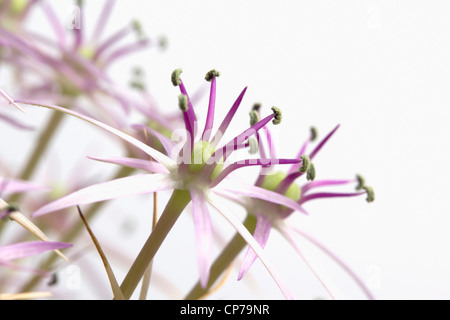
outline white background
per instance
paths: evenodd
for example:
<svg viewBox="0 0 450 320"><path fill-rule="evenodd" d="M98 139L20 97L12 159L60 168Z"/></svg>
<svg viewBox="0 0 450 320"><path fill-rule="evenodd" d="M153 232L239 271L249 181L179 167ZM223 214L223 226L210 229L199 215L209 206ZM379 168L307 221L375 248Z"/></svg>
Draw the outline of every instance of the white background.
<svg viewBox="0 0 450 320"><path fill-rule="evenodd" d="M268 113L272 105L282 108L284 118L281 126L274 129L279 157L293 157L314 124L322 137L338 123L342 126L315 161L318 178L349 178L361 172L376 192L376 201L368 205L363 198L327 200L307 203L311 217L292 216L288 222L304 226L348 263L372 289L378 299L450 299L449 250L450 241L449 181L449 138L450 24L450 6L447 1L312 1L158 1L118 0L105 34L109 34L135 18L141 21L146 33L153 38L163 34L168 38L169 46L165 52L155 49L134 55L111 70L111 76L126 83L132 66L144 67L149 88L162 108L176 110L177 91L169 82L171 70L183 67L183 81L191 91L205 83L203 77L212 67L219 70L216 122L220 121L242 89L248 85L247 94L233 124L236 133L248 126L248 110L254 102L261 102ZM98 237L109 247L119 249L131 262L150 229L151 197L112 202L108 209L93 225ZM166 277L184 293L197 278L193 222L187 214L179 221L155 260L156 283ZM328 297L298 256L280 236L274 232L266 249L298 299ZM223 288L213 298L255 298L282 299L281 294L260 263L256 263L246 282L236 283L237 268ZM107 279L94 252L88 268L79 261L81 281L78 291L61 289L69 298L76 292L78 298L95 298L98 290L94 290L87 275L93 262L98 268L94 273L105 299L109 297ZM56 153L69 146L83 146L93 139L88 127L75 121L67 121L74 129L66 129L59 139L62 147L51 149ZM347 298L364 298L348 277L322 256L317 256L323 268L330 273ZM92 28L103 1L88 1L85 28ZM13 131L23 143L0 140L10 148L29 145L32 136ZM72 6L69 1L52 1L62 20ZM222 218L215 218L215 229L228 236L233 232ZM124 265L111 259L120 280L127 270ZM207 98L197 107L202 120L206 117ZM106 146L92 155L117 155ZM154 288L149 295L154 298L168 298ZM237 177L253 181L253 170L246 177L245 170ZM33 122L32 115L49 114L41 110L28 116L27 122ZM239 215L239 209L229 204L229 209ZM314 258L315 248L305 247ZM36 28L52 32L44 24ZM259 287L257 295L252 290L256 283Z"/></svg>

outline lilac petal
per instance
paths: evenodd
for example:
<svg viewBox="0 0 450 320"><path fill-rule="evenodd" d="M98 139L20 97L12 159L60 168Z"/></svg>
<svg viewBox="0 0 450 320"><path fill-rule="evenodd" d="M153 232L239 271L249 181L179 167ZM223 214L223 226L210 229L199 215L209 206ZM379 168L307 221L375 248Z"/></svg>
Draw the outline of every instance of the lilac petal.
<svg viewBox="0 0 450 320"><path fill-rule="evenodd" d="M6 268L19 271L35 274L39 276L44 277L49 275L49 272L47 271L42 270L22 265L17 264L9 261L0 260L0 266L6 267Z"/></svg>
<svg viewBox="0 0 450 320"><path fill-rule="evenodd" d="M327 136L323 139L309 155L310 159L312 160L315 156L321 149L325 144L332 136L337 131L340 126L341 125L337 125Z"/></svg>
<svg viewBox="0 0 450 320"><path fill-rule="evenodd" d="M195 228L198 256L198 260L200 276L201 287L206 288L208 283L211 263L212 245L212 226L210 216L205 198L203 192L195 190L190 191L192 203L192 208Z"/></svg>
<svg viewBox="0 0 450 320"><path fill-rule="evenodd" d="M162 153L146 145L140 141L127 134L126 134L121 131L111 127L101 122L78 113L58 106L45 104L29 101L19 100L14 101L18 103L33 105L51 109L68 114L90 123L103 129L111 133L128 142L141 150L166 167L169 171L176 166L176 162L171 159Z"/></svg>
<svg viewBox="0 0 450 320"><path fill-rule="evenodd" d="M297 211L301 212L307 215L308 214L299 203L281 194L262 188L253 185L249 185L241 182L237 183L233 182L230 186L221 185L215 188L217 189L254 198L281 205L291 209Z"/></svg>
<svg viewBox="0 0 450 320"><path fill-rule="evenodd" d="M244 225L234 215L230 214L225 214L215 206L211 198L214 194L210 194L208 201L234 228L238 232L254 251L268 271L282 292L286 299L294 299L294 298L284 281L280 277L276 271L270 259L266 255L263 250Z"/></svg>
<svg viewBox="0 0 450 320"><path fill-rule="evenodd" d="M366 194L365 190L364 192L344 193L337 193L327 192L310 194L305 196L302 196L299 202L301 204L311 200L325 198L347 197L351 197L358 196Z"/></svg>
<svg viewBox="0 0 450 320"><path fill-rule="evenodd" d="M16 193L20 193L29 191L42 190L47 190L47 188L42 186L37 185L23 180L8 179L0 177L0 195L10 195Z"/></svg>
<svg viewBox="0 0 450 320"><path fill-rule="evenodd" d="M143 194L159 191L173 189L177 186L175 181L169 179L168 174L145 174L126 177L90 186L77 191L44 206L33 213L33 216L40 216L49 213L77 205L88 204L113 199L119 197Z"/></svg>
<svg viewBox="0 0 450 320"><path fill-rule="evenodd" d="M203 134L202 135L202 141L209 141L210 136L214 121L215 106L216 98L216 77L211 78L211 83L210 96L208 110L207 117Z"/></svg>
<svg viewBox="0 0 450 320"><path fill-rule="evenodd" d="M109 18L111 14L113 8L115 4L115 0L106 0L104 4L100 15L97 20L97 23L93 33L93 37L92 37L94 41L99 39L101 36Z"/></svg>
<svg viewBox="0 0 450 320"><path fill-rule="evenodd" d="M176 143L157 131L152 129L147 126L140 124L136 124L131 126L133 127L131 128L137 129L141 129L146 131L157 138L160 141L168 155L171 155L173 149L176 145Z"/></svg>
<svg viewBox="0 0 450 320"><path fill-rule="evenodd" d="M296 232L316 246L325 253L333 260L344 269L345 272L351 277L364 293L368 299L373 300L375 299L371 292L364 283L364 281L360 278L358 276L347 264L328 248L314 237L302 230L296 227L289 227Z"/></svg>
<svg viewBox="0 0 450 320"><path fill-rule="evenodd" d="M336 296L338 296L334 292L338 291L335 288L331 289L331 283L327 283L321 275L319 271L307 258L302 251L299 246L294 240L292 235L288 228L277 225L278 229L283 236L291 245L296 251L304 261L308 267L319 281L325 289L329 294L333 300L336 300Z"/></svg>
<svg viewBox="0 0 450 320"><path fill-rule="evenodd" d="M25 113L24 109L21 107L16 103L14 101L6 92L1 89L0 90L0 95L3 97L11 104L24 113Z"/></svg>
<svg viewBox="0 0 450 320"><path fill-rule="evenodd" d="M58 45L62 48L66 46L66 30L59 20L55 12L52 7L48 4L49 3L45 1L41 3L42 8L47 18L57 37L58 41Z"/></svg>
<svg viewBox="0 0 450 320"><path fill-rule="evenodd" d="M324 186L328 186L341 185L355 182L355 179L349 179L347 180L318 180L310 182L302 186L302 194L304 194L308 191L315 188Z"/></svg>
<svg viewBox="0 0 450 320"><path fill-rule="evenodd" d="M68 243L54 242L36 241L34 242L27 242L12 244L13 245L0 246L0 260L7 261L24 258L42 253L48 251L60 249L67 248L73 245Z"/></svg>
<svg viewBox="0 0 450 320"><path fill-rule="evenodd" d="M244 167L253 166L268 166L276 164L288 164L297 163L301 160L295 159L245 159L231 164L226 167L217 177L211 184L210 187L211 189L225 179L231 172Z"/></svg>
<svg viewBox="0 0 450 320"><path fill-rule="evenodd" d="M214 147L218 145L220 141L227 129L236 112L240 105L247 89L247 87L245 87L232 106L221 124L216 134L213 138L211 142Z"/></svg>
<svg viewBox="0 0 450 320"><path fill-rule="evenodd" d="M18 129L27 130L31 131L35 129L34 127L24 124L13 118L6 115L0 114L0 118L12 126L17 128Z"/></svg>
<svg viewBox="0 0 450 320"><path fill-rule="evenodd" d="M154 173L170 173L164 166L157 162L147 160L132 158L121 157L107 158L93 157L89 156L88 158L93 160L110 163L116 164L146 171Z"/></svg>
<svg viewBox="0 0 450 320"><path fill-rule="evenodd" d="M272 225L271 221L263 214L258 214L257 217L257 221L255 229L253 236L263 250L268 240ZM254 250L249 247L244 257L238 277L238 280L241 280L245 274L256 260L257 256Z"/></svg>

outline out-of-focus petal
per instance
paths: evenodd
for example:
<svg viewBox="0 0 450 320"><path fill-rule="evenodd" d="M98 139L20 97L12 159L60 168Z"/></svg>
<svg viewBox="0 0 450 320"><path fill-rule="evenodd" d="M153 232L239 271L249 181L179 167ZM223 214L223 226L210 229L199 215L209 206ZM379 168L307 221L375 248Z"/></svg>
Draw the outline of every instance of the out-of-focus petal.
<svg viewBox="0 0 450 320"><path fill-rule="evenodd" d="M272 223L267 216L263 214L259 214L257 217L257 221L255 229L253 236L263 250L265 246L269 237L270 231L272 227ZM238 280L241 280L242 278L256 260L257 256L254 250L250 247L249 247L244 257L238 277Z"/></svg>
<svg viewBox="0 0 450 320"><path fill-rule="evenodd" d="M72 244L59 242L54 242L36 241L34 242L25 242L8 245L2 246L0 248L0 260L9 261L23 258L35 255L51 250L55 250L60 249L67 248L72 246Z"/></svg>
<svg viewBox="0 0 450 320"><path fill-rule="evenodd" d="M104 162L121 165L154 173L170 173L164 166L157 162L146 160L133 158L121 157L114 157L108 158L94 157L90 156L87 158L94 160Z"/></svg>
<svg viewBox="0 0 450 320"><path fill-rule="evenodd" d="M192 203L192 207L196 238L198 256L198 260L200 276L200 282L203 288L206 288L208 283L211 263L212 247L212 227L209 210L208 211L207 204L203 192L194 189L190 191Z"/></svg>
<svg viewBox="0 0 450 320"><path fill-rule="evenodd" d="M254 251L268 271L280 289L284 296L288 299L294 299L294 298L288 287L276 271L270 259L266 255L263 250L244 225L232 214L226 214L214 205L213 198L216 195L208 194L208 202L225 218L244 239Z"/></svg>
<svg viewBox="0 0 450 320"><path fill-rule="evenodd" d="M52 212L78 205L88 204L112 199L120 197L143 194L172 189L176 188L176 183L172 180L169 179L167 174L145 174L126 177L90 186L77 191L44 206L33 213L33 216L40 216Z"/></svg>

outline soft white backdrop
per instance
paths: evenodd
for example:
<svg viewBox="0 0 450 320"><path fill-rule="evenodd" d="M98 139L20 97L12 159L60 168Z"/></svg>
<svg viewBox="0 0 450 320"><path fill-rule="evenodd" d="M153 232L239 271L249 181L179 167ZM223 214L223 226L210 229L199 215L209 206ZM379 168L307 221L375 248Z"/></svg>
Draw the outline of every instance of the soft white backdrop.
<svg viewBox="0 0 450 320"><path fill-rule="evenodd" d="M361 198L317 201L306 205L311 217L293 216L289 222L302 225L313 233L353 267L380 299L450 299L449 250L450 205L446 198L449 190L449 142L450 20L450 4L446 1L323 1L166 1L118 0L106 33L116 30L133 18L138 19L149 36L165 35L170 43L166 51L152 49L135 55L112 70L112 76L126 83L133 65L145 68L147 84L161 107L176 111L177 90L169 82L171 70L183 67L183 80L191 91L204 84L203 75L214 67L223 73L218 81L217 119L221 119L242 89L248 85L247 94L233 124L236 132L248 125L248 110L254 102L261 102L268 113L273 104L283 110L283 124L274 130L278 154L283 157L294 156L313 124L322 137L339 122L342 126L316 159L317 178L347 178L361 172L376 192L376 202L368 204ZM150 227L151 197L138 197L112 202L108 209L93 225L99 239L104 241L111 255L114 248L120 250L132 260L146 237ZM157 281L168 278L183 291L191 286L197 274L193 228L191 218L187 214L177 224L156 258ZM327 296L322 288L288 244L274 232L266 249L290 284L296 297L308 299ZM256 263L246 282L237 284L235 269L225 287L212 297L218 298L283 298L261 264ZM66 129L52 150L56 152L78 146L82 150L94 131L79 122L68 120L73 129ZM304 247L335 280L345 296L352 298L363 297L343 272L312 248ZM75 262L83 282L75 288L82 298L93 298L91 281L81 259ZM87 1L86 28L92 28L103 1ZM98 269L95 273L96 287L107 293L107 279L94 252L91 259ZM17 138L1 140L9 148L29 145L31 135L15 133ZM90 155L114 155L114 147L106 142L99 151L91 140ZM62 19L70 11L71 1L51 1ZM222 218L215 217L215 227L228 237L233 232ZM111 260L120 280L126 272L125 266ZM34 110L27 116L29 123L48 112ZM205 119L207 98L197 108ZM155 289L151 290L150 297L167 298ZM51 32L50 27L36 23L36 28ZM253 179L254 170L238 178ZM229 205L229 209L240 215L239 208ZM256 296L251 290L256 284L259 292ZM71 156L66 150L60 159Z"/></svg>

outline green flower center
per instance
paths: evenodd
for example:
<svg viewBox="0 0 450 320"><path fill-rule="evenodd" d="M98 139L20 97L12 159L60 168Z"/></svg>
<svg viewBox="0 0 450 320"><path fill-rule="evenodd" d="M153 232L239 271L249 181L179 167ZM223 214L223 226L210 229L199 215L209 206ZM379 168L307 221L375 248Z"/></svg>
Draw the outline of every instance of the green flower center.
<svg viewBox="0 0 450 320"><path fill-rule="evenodd" d="M191 173L195 173L199 172L211 157L215 150L208 142L204 141L199 141L194 144L193 150L191 158L191 163L189 167ZM210 177L213 180L222 172L223 168L223 157L217 163ZM214 164L209 161L208 164Z"/></svg>
<svg viewBox="0 0 450 320"><path fill-rule="evenodd" d="M265 176L265 177L261 186L263 188L271 191L275 191L282 181L286 178L287 174L283 172L276 172L276 173L269 175ZM301 191L300 187L296 184L292 183L284 195L289 198L295 201L299 201L301 197Z"/></svg>

